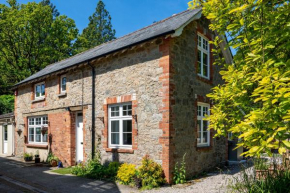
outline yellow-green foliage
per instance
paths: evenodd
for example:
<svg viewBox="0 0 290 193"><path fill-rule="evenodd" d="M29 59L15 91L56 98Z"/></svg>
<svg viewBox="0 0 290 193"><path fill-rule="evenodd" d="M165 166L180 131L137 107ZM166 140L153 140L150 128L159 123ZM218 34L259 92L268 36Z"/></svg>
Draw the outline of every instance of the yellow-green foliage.
<svg viewBox="0 0 290 193"><path fill-rule="evenodd" d="M151 189L157 187L158 187L165 182L164 175L161 165L155 162L147 156L145 156L142 161L142 165L138 168L138 176L142 181L142 188L145 189Z"/></svg>
<svg viewBox="0 0 290 193"><path fill-rule="evenodd" d="M210 121L210 128L217 131L217 136L226 136L228 132L232 132L234 136L240 138L238 146L243 146L250 150L245 153L250 156L259 155L265 151L271 156L271 149L279 149L280 154L286 152L286 149L290 149L290 143L288 140L290 136L290 29L290 6L289 1L273 0L194 0L189 3L190 9L202 5L203 15L211 21L210 29L228 37L228 45L237 50L233 62L229 61L226 62L223 58L215 60L215 64L222 66L221 74L225 84L216 86L208 96L214 101L215 105L211 110ZM213 50L214 54L218 56L222 51L221 42L226 43L221 36L214 39L213 43L217 49Z"/></svg>
<svg viewBox="0 0 290 193"><path fill-rule="evenodd" d="M133 164L123 163L125 164L122 164L119 168L118 173L117 171L117 176L118 180L121 184L128 185L132 182L134 177L136 173L136 168L134 167L137 167Z"/></svg>

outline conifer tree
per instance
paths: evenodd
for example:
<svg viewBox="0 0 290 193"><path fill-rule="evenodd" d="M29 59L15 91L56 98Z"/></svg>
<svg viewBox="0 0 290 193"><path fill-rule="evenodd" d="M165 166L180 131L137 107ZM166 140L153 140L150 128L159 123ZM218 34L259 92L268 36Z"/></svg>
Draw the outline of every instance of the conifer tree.
<svg viewBox="0 0 290 193"><path fill-rule="evenodd" d="M77 51L78 53L86 50L104 43L112 40L115 39L115 31L112 27L111 21L111 17L109 13L105 8L105 3L101 0L99 0L95 11L92 16L89 17L89 22L88 26L84 29L82 33L78 38L75 45L77 47Z"/></svg>

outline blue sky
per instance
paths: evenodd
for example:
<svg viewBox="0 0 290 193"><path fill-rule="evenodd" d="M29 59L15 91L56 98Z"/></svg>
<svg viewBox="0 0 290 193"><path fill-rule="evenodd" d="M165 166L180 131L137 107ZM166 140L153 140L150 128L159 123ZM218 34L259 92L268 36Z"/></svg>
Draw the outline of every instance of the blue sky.
<svg viewBox="0 0 290 193"><path fill-rule="evenodd" d="M120 37L134 31L151 24L155 21L158 21L166 18L172 15L183 11L188 8L187 3L191 0L103 0L106 6L106 9L111 13L113 27L116 31L116 37ZM94 13L98 0L50 0L55 5L60 13L66 15L74 20L80 32L88 25L88 17ZM32 2L32 0L18 0L18 3L23 3ZM7 0L0 0L1 3ZM34 1L38 2L41 0L36 0Z"/></svg>

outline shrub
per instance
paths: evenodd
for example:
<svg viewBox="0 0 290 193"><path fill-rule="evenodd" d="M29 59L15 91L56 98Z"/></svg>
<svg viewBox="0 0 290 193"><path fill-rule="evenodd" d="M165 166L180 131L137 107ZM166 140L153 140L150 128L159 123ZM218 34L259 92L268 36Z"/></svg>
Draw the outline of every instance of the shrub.
<svg viewBox="0 0 290 193"><path fill-rule="evenodd" d="M138 168L138 176L142 181L142 188L145 189L150 189L158 187L165 182L164 175L161 165L155 162L147 156L145 156L142 161L142 165Z"/></svg>
<svg viewBox="0 0 290 193"><path fill-rule="evenodd" d="M117 173L119 168L121 164L118 162L110 162L107 169L107 173L110 177L114 177L113 178L117 176Z"/></svg>
<svg viewBox="0 0 290 193"><path fill-rule="evenodd" d="M117 178L120 183L125 185L129 185L129 184L133 183L133 179L135 175L136 171L135 165L133 164L123 163L125 164L122 164L119 168L118 172L117 173Z"/></svg>
<svg viewBox="0 0 290 193"><path fill-rule="evenodd" d="M47 162L50 163L51 163L52 160L56 160L58 163L59 160L60 159L56 156L52 154L54 153L50 152L49 153L47 158Z"/></svg>
<svg viewBox="0 0 290 193"><path fill-rule="evenodd" d="M175 165L174 174L173 180L175 184L182 184L186 182L186 170L185 155L187 154L184 154L183 159L181 163L181 167L179 169L178 166L178 161Z"/></svg>

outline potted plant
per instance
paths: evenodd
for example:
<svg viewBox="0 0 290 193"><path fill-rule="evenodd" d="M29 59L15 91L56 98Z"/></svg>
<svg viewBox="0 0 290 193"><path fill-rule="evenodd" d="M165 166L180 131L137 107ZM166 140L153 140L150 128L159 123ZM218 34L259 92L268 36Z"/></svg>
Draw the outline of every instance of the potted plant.
<svg viewBox="0 0 290 193"><path fill-rule="evenodd" d="M32 161L32 157L33 157L31 152L30 154L25 152L24 155L24 160L27 161Z"/></svg>
<svg viewBox="0 0 290 193"><path fill-rule="evenodd" d="M47 160L48 164L49 162L52 167L56 167L58 165L59 159L59 158L55 156L51 153L49 153Z"/></svg>

